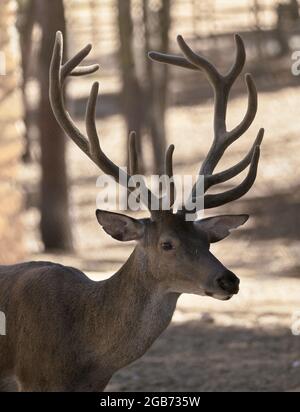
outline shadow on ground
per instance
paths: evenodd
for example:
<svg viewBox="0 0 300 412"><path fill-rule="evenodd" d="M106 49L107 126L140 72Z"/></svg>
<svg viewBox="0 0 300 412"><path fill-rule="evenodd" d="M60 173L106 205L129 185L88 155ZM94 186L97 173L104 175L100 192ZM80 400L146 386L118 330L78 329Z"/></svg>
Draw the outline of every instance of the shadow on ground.
<svg viewBox="0 0 300 412"><path fill-rule="evenodd" d="M117 373L110 382L107 390L135 391L289 391L300 387L300 367L295 367L300 356L300 337L293 336L288 328L264 329L250 329L238 327L227 327L195 321L190 322L171 325L142 359Z"/></svg>

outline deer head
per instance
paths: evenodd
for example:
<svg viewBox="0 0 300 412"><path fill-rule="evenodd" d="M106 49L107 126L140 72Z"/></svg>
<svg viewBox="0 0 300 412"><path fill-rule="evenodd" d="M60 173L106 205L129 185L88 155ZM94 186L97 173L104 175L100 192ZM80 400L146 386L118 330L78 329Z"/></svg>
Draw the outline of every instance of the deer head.
<svg viewBox="0 0 300 412"><path fill-rule="evenodd" d="M223 300L230 298L239 291L239 279L220 262L210 251L210 244L221 240L228 236L231 230L247 222L248 215L223 215L188 222L184 217L190 212L184 207L175 214L172 210L175 198L175 185L171 182L170 191L170 210L151 210L151 200L156 196L145 186L141 200L148 206L151 217L144 219L134 219L128 216L97 209L96 214L99 223L108 234L119 241L128 241L135 240L137 244L134 252L140 270L148 274L168 291L179 293L191 293L210 296ZM249 128L255 116L257 108L257 92L251 75L247 74L245 78L248 91L248 109L241 123L229 132L226 127L226 111L229 93L234 82L241 72L245 62L245 49L242 39L236 34L235 39L237 51L234 64L226 75L220 74L212 63L192 51L180 35L177 40L185 57L149 52L150 58L156 61L174 65L193 70L199 70L206 76L214 90L214 137L212 145L200 168L199 175L204 176L203 204L205 209L217 207L237 199L246 194L255 181L264 129L260 130L250 151L240 162L226 170L216 173L214 171L225 150ZM79 76L95 72L99 65L85 66L78 66L91 50L91 45L87 46L65 63L62 63L63 41L61 33L57 33L50 70L50 99L52 108L57 120L66 133L93 162L105 173L110 175L120 184L125 184L129 191L134 190L127 185L128 181L138 173L138 164L135 133L130 133L129 144L129 158L128 173L111 161L102 150L96 128L95 111L98 94L98 82L93 84L87 106L86 115L86 125L87 137L79 131L65 108L62 91L64 83L68 76ZM249 170L245 179L237 187L217 194L205 194L214 185L222 183L236 176L249 166ZM173 174L172 161L174 148L172 144L166 152L165 163L165 174L171 178ZM197 196L196 183L191 194L192 200ZM157 201L162 205L162 197Z"/></svg>

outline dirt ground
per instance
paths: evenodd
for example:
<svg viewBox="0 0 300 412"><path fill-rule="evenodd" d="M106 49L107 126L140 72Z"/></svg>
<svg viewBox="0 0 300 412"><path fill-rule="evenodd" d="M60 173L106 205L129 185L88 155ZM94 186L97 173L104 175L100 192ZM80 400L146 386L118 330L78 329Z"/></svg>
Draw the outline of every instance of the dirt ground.
<svg viewBox="0 0 300 412"><path fill-rule="evenodd" d="M189 295L181 296L171 325L142 358L115 375L107 390L135 391L181 391L185 390L204 391L287 391L300 390L300 337L292 334L293 317L300 308L300 265L299 261L300 203L299 179L300 175L300 89L290 87L276 91L260 93L258 114L251 130L230 148L222 163L224 168L239 160L251 145L259 127L265 127L266 131L257 180L251 191L242 199L221 208L217 213L249 213L252 219L240 230L212 248L218 258L241 278L241 292L229 302L221 302L206 298ZM33 259L49 259L76 266L94 278L100 279L115 271L125 260L134 246L122 244L109 238L98 226L94 216L95 200L99 190L96 186L97 169L70 143L68 157L72 185L71 196L74 238L77 253L73 255L46 255L41 253L41 245L36 232L38 216L35 208L29 208L25 214L27 233L27 246ZM175 174L196 172L200 161L204 156L211 141L212 102L188 107L171 107L168 112L167 121L169 141L175 144ZM104 149L116 161L124 165L125 130L122 118L117 114L98 121ZM229 127L235 125L242 117L246 109L246 96L233 99L229 106ZM30 182L37 180L38 172L27 168L24 173L31 176Z"/></svg>

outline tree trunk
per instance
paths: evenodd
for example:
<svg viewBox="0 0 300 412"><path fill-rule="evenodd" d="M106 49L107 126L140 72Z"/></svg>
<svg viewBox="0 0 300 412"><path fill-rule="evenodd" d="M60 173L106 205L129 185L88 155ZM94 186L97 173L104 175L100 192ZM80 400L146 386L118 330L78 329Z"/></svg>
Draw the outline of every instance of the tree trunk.
<svg viewBox="0 0 300 412"><path fill-rule="evenodd" d="M276 33L278 42L280 46L280 51L279 55L283 56L288 54L290 51L289 43L287 33L290 27L298 20L299 16L299 8L297 0L290 0L284 3L279 3L277 7L277 16Z"/></svg>
<svg viewBox="0 0 300 412"><path fill-rule="evenodd" d="M148 103L147 112L148 125L152 141L154 164L154 171L159 174L164 173L164 162L166 147L165 117L167 98L168 76L168 66L156 64L152 62L148 59L147 64L147 81L149 85L148 89L147 102ZM144 0L145 47L146 51L153 50L163 51L167 53L169 49L170 8L170 0L161 0L160 8L154 11L150 9L149 0Z"/></svg>
<svg viewBox="0 0 300 412"><path fill-rule="evenodd" d="M17 7L15 0L1 0L0 25L0 127L1 131L0 138L0 194L1 198L0 207L0 264L13 263L24 258L24 252L22 242L22 224L21 222L22 196L16 183L17 175L22 149L22 137L19 131L23 128L17 127L22 122L23 112L21 92L19 87L20 79L20 51L17 46L16 39L17 35L15 25Z"/></svg>
<svg viewBox="0 0 300 412"><path fill-rule="evenodd" d="M119 49L123 84L122 95L122 103L127 125L128 133L133 130L137 132L137 148L139 159L141 159L141 143L143 119L143 95L137 76L133 48L133 25L131 13L131 0L118 0L118 21L119 31L120 51ZM139 164L139 171L143 173L142 167L144 162L140 161Z"/></svg>
<svg viewBox="0 0 300 412"><path fill-rule="evenodd" d="M56 30L60 30L65 35L66 31L64 13L63 0L38 0L38 16L42 31L42 37L39 56L40 105L38 114L40 133L42 176L41 187L41 229L42 239L46 250L60 249L61 250L72 250L72 244L71 229L69 215L68 186L65 159L65 137L54 116L51 109L48 95L49 91L49 69L51 56L51 52L54 43Z"/></svg>
<svg viewBox="0 0 300 412"><path fill-rule="evenodd" d="M31 159L29 130L30 124L29 120L30 116L30 112L26 94L26 87L28 79L28 75L29 63L31 61L32 43L32 34L35 21L35 7L36 9L35 0L29 0L25 2L21 2L19 6L19 15L17 25L19 31L20 39L21 52L22 62L22 75L23 73L22 89L24 112L24 118L25 130L24 137L25 143L24 152L22 157L25 162L29 162Z"/></svg>

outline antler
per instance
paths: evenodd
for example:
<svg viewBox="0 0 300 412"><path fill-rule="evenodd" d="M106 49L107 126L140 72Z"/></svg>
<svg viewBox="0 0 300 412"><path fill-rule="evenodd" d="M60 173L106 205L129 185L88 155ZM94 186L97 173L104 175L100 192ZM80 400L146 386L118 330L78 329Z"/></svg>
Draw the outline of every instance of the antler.
<svg viewBox="0 0 300 412"><path fill-rule="evenodd" d="M248 174L242 183L232 189L222 193L206 195L204 197L204 208L211 208L222 205L239 198L249 191L255 180L256 176L260 152L260 145L263 139L264 129L260 129L256 139L251 149L242 161L228 169L219 173L213 174L214 170L227 148L244 133L249 128L253 121L257 110L257 91L253 80L250 74L245 74L245 79L248 92L248 107L245 115L242 121L232 130L228 131L226 125L226 112L229 94L232 86L234 82L242 71L245 61L245 48L242 40L239 35L235 35L236 50L236 56L235 61L232 67L226 75L222 75L210 61L200 55L193 52L180 35L177 38L178 43L185 57L154 52L149 52L149 57L153 60L160 62L194 70L201 70L206 76L214 91L214 139L210 149L200 168L199 175L204 175L204 193L212 186L226 181L236 176L250 165ZM192 189L191 198L195 202L197 189L198 180Z"/></svg>
<svg viewBox="0 0 300 412"><path fill-rule="evenodd" d="M136 146L136 136L134 132L131 132L129 140L129 174L110 160L102 150L100 144L96 126L96 108L99 86L97 81L92 86L86 110L86 125L87 137L78 129L66 109L62 93L64 82L68 76L80 76L93 73L98 70L99 65L81 66L77 67L89 53L91 50L91 45L87 45L73 57L65 63L62 63L63 47L63 38L61 32L57 32L53 52L50 68L50 86L49 93L50 101L55 117L62 128L66 133L75 143L103 172L111 176L120 184L124 185L130 192L136 188L128 186L128 181L138 173L138 160ZM141 189L141 200L148 208L153 217L156 212L151 210L151 202L156 200L156 196L144 185ZM170 146L166 154L166 174L172 174L172 155L174 147ZM174 200L174 187L172 187L170 197L172 207ZM161 204L162 199L158 199L158 204Z"/></svg>

